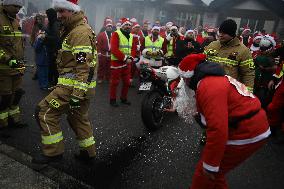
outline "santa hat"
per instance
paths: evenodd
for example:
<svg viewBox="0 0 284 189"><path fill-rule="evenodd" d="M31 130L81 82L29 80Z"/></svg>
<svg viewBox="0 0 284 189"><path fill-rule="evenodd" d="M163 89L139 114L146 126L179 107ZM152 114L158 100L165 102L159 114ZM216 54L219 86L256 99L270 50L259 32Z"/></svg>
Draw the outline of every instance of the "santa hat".
<svg viewBox="0 0 284 189"><path fill-rule="evenodd" d="M249 32L250 34L251 30L248 26L244 26L244 31L243 29L242 34L246 32Z"/></svg>
<svg viewBox="0 0 284 189"><path fill-rule="evenodd" d="M105 23L105 27L112 26L113 26L112 20L111 22L109 21Z"/></svg>
<svg viewBox="0 0 284 189"><path fill-rule="evenodd" d="M260 39L264 38L263 37L263 36L259 34L257 35L253 38L253 41Z"/></svg>
<svg viewBox="0 0 284 189"><path fill-rule="evenodd" d="M185 36L189 33L193 33L195 36L195 31L193 30L187 30L185 34Z"/></svg>
<svg viewBox="0 0 284 189"><path fill-rule="evenodd" d="M138 22L136 18L132 18L131 17L130 22L135 23L137 23Z"/></svg>
<svg viewBox="0 0 284 189"><path fill-rule="evenodd" d="M56 9L64 9L76 12L79 12L81 9L79 5L78 4L78 0L53 0L53 8Z"/></svg>
<svg viewBox="0 0 284 189"><path fill-rule="evenodd" d="M170 30L178 30L178 27L175 25L174 25L170 27Z"/></svg>
<svg viewBox="0 0 284 189"><path fill-rule="evenodd" d="M133 23L132 29L138 27L142 27L138 24L140 23L134 22L136 23Z"/></svg>
<svg viewBox="0 0 284 189"><path fill-rule="evenodd" d="M143 24L148 24L149 26L150 22L149 20L148 20L144 20Z"/></svg>
<svg viewBox="0 0 284 189"><path fill-rule="evenodd" d="M178 68L181 76L185 78L190 78L194 75L194 71L197 65L202 62L206 59L206 55L204 54L191 54L187 56L179 63L179 67Z"/></svg>
<svg viewBox="0 0 284 189"><path fill-rule="evenodd" d="M171 28L173 26L173 22L167 22L166 25L167 28Z"/></svg>
<svg viewBox="0 0 284 189"><path fill-rule="evenodd" d="M151 31L155 30L159 30L160 32L160 27L155 25L155 26L152 27Z"/></svg>
<svg viewBox="0 0 284 189"><path fill-rule="evenodd" d="M127 24L128 24L132 25L131 20L130 22L129 18L121 18L120 20L121 24L121 28L122 27Z"/></svg>
<svg viewBox="0 0 284 189"><path fill-rule="evenodd" d="M110 17L106 17L104 20L104 26L107 26L105 25L110 23L113 24L113 22L111 18Z"/></svg>

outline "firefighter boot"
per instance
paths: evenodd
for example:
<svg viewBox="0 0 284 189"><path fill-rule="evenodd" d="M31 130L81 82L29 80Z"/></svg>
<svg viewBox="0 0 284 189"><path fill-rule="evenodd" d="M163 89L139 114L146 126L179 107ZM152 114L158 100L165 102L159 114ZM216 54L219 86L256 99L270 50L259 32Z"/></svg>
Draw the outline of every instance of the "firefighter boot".
<svg viewBox="0 0 284 189"><path fill-rule="evenodd" d="M40 154L38 155L34 157L33 156L32 163L37 164L48 164L48 163L61 161L63 156L62 154L54 156L47 156L43 154Z"/></svg>
<svg viewBox="0 0 284 189"><path fill-rule="evenodd" d="M75 159L76 159L86 164L95 164L95 157L90 157L88 151L84 150L80 150L79 154L76 154L74 155Z"/></svg>

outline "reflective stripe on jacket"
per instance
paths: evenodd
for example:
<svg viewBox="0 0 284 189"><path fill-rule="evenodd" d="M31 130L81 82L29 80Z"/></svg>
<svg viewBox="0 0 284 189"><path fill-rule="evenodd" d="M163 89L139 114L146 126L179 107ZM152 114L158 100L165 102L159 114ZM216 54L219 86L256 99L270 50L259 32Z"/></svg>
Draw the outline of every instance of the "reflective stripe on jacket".
<svg viewBox="0 0 284 189"><path fill-rule="evenodd" d="M20 25L16 19L9 18L5 12L2 6L0 6L0 70L0 74L13 75L21 73L18 70L10 68L8 65L9 60L12 58L18 60L23 60L24 58L24 50L23 35L21 31Z"/></svg>
<svg viewBox="0 0 284 189"><path fill-rule="evenodd" d="M151 52L161 50L164 42L164 38L163 38L159 36L157 40L153 42L154 41L152 41L150 36L147 36L145 39L145 49L146 49Z"/></svg>
<svg viewBox="0 0 284 189"><path fill-rule="evenodd" d="M96 43L96 37L90 26L83 21L84 16L83 12L74 13L74 14L70 20L70 24L65 29L67 34L63 41L62 46L58 53L57 60L57 65L59 74L58 85L61 85L69 87L73 89L73 91L71 95L80 99L83 99L88 96L87 93L90 89L94 89L96 85L97 56Z"/></svg>
<svg viewBox="0 0 284 189"><path fill-rule="evenodd" d="M229 43L225 44L221 44L220 41L215 41L209 44L205 49L204 53L207 54L207 59L210 61L218 63L222 65L227 75L228 75L238 80L242 83L246 85L249 89L251 91L253 90L255 73L254 68L255 68L251 53L249 49L241 43L240 42L238 38L233 38Z"/></svg>

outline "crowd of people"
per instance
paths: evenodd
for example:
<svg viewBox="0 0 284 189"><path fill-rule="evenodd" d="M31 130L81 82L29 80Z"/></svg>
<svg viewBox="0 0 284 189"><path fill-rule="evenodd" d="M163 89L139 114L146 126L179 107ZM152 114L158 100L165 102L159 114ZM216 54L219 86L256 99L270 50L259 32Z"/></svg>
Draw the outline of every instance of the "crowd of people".
<svg viewBox="0 0 284 189"><path fill-rule="evenodd" d="M194 174L191 189L228 188L225 179L225 174L243 162L265 144L271 133L275 144L284 144L284 122L283 118L284 104L284 84L283 80L284 66L284 42L281 43L275 34L267 34L264 30L251 34L249 27L244 27L241 31L241 35L237 36L237 25L235 21L230 19L224 21L218 28L202 27L187 30L170 22L163 27L158 20L152 25L146 20L141 27L136 19L122 18L116 23L108 16L104 21L104 26L96 37L79 5L77 0L53 0L53 7L47 10L45 14L36 14L30 38L30 44L34 49L35 55L36 69L34 77L38 78L40 89L52 91L37 105L35 116L41 131L43 153L35 156L31 162L38 164L44 164L61 160L64 151L63 136L59 123L62 114L67 114L67 120L76 135L80 149L80 153L76 155L77 159L86 162L94 162L96 154L94 135L88 116L90 100L93 96L96 85L105 82L109 82L109 102L112 107L117 108L122 104L131 105L128 96L129 87L134 86L134 77L139 78L139 68L142 63L154 68L159 68L165 65L177 67L181 76L196 94L197 109L200 120L196 120L205 128L206 136L206 143L200 160ZM24 59L24 40L16 15L24 3L20 0L4 0L0 10L0 93L1 97L0 112L0 128L6 128L10 126L24 126L21 122L19 105L21 97L24 93L21 84L25 68ZM123 85L119 96L120 104L117 100L117 90L121 80Z"/></svg>

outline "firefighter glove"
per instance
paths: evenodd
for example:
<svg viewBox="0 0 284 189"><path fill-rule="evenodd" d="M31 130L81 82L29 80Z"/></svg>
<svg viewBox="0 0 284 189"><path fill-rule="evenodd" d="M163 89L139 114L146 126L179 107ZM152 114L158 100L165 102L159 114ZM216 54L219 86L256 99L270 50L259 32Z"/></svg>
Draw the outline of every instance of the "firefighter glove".
<svg viewBox="0 0 284 189"><path fill-rule="evenodd" d="M12 68L18 68L19 66L19 64L17 60L13 59L12 58L9 62L9 66Z"/></svg>
<svg viewBox="0 0 284 189"><path fill-rule="evenodd" d="M69 102L70 108L73 109L80 108L80 100L75 98L71 98Z"/></svg>

